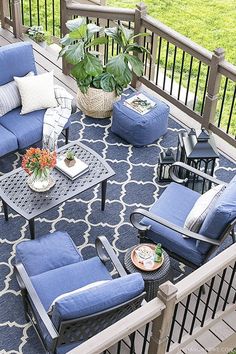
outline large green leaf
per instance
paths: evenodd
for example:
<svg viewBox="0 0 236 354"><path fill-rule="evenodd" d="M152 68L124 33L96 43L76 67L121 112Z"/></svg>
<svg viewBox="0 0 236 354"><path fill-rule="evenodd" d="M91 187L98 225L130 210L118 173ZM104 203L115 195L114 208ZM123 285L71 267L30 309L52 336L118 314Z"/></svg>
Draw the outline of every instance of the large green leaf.
<svg viewBox="0 0 236 354"><path fill-rule="evenodd" d="M85 79L88 75L85 70L84 65L84 61L82 61L77 64L71 69L71 73L74 78L76 78L76 80L81 80L79 81L85 80Z"/></svg>
<svg viewBox="0 0 236 354"><path fill-rule="evenodd" d="M93 33L93 34L101 31L102 29L102 27L98 26L97 25L93 23L89 23L87 26L89 33Z"/></svg>
<svg viewBox="0 0 236 354"><path fill-rule="evenodd" d="M120 54L115 57L111 58L108 62L106 67L108 72L113 75L116 79L122 76L124 72L126 69L127 63L125 62L125 58L124 54Z"/></svg>
<svg viewBox="0 0 236 354"><path fill-rule="evenodd" d="M127 53L131 51L134 52L141 53L145 53L149 55L150 54L149 49L148 51L145 47L138 45L140 44L134 43L130 44L126 47L126 48L125 52Z"/></svg>
<svg viewBox="0 0 236 354"><path fill-rule="evenodd" d="M104 31L107 36L110 37L117 43L122 47L123 47L123 43L120 32L119 33L118 27L113 27L109 28L106 28Z"/></svg>
<svg viewBox="0 0 236 354"><path fill-rule="evenodd" d="M72 42L71 37L70 39L69 34L67 34L60 40L60 44L64 45L62 46L70 45Z"/></svg>
<svg viewBox="0 0 236 354"><path fill-rule="evenodd" d="M103 44L106 44L108 42L108 38L104 37L99 37L97 38L96 38L93 40L87 45L86 44L86 48L88 48L92 46Z"/></svg>
<svg viewBox="0 0 236 354"><path fill-rule="evenodd" d="M78 18L72 20L68 20L66 23L66 27L71 31L75 31L74 30L79 28L82 25L86 24L86 18L82 17L78 17Z"/></svg>
<svg viewBox="0 0 236 354"><path fill-rule="evenodd" d="M142 76L143 72L143 64L139 58L129 54L125 54L126 59L127 59L131 66L133 71L138 77L141 76Z"/></svg>
<svg viewBox="0 0 236 354"><path fill-rule="evenodd" d="M104 74L101 79L101 87L104 91L109 92L110 92L114 91L116 86L116 82L113 76L114 75L112 75L108 73L104 73Z"/></svg>
<svg viewBox="0 0 236 354"><path fill-rule="evenodd" d="M78 28L74 30L69 33L69 37L72 39L76 39L78 40L82 39L86 37L87 30L87 26L88 25L84 24L82 25Z"/></svg>
<svg viewBox="0 0 236 354"><path fill-rule="evenodd" d="M60 56L64 56L68 63L75 65L76 64L81 60L83 59L85 54L84 49L83 42L79 42L79 43L72 45L64 47L60 53Z"/></svg>
<svg viewBox="0 0 236 354"><path fill-rule="evenodd" d="M86 73L92 76L96 76L100 75L103 71L103 67L100 61L97 57L95 57L91 54L90 53L86 53L84 60L84 66Z"/></svg>
<svg viewBox="0 0 236 354"><path fill-rule="evenodd" d="M125 40L125 44L127 44L132 37L133 35L133 30L129 29L125 27L121 24L119 26L119 30L121 31L123 35Z"/></svg>

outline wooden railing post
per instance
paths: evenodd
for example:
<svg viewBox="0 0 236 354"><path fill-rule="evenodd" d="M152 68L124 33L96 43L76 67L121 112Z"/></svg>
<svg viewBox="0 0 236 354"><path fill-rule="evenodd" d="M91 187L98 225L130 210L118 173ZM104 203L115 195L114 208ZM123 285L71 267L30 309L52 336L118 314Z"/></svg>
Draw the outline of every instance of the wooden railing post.
<svg viewBox="0 0 236 354"><path fill-rule="evenodd" d="M16 38L20 38L22 34L22 28L21 11L21 5L20 0L12 0L12 9L13 27L13 33Z"/></svg>
<svg viewBox="0 0 236 354"><path fill-rule="evenodd" d="M61 1L60 12L61 10L60 19L61 37L64 37L69 31L66 26L65 23L66 25L67 20L69 20L67 8L67 4L71 2L71 0L59 0ZM62 71L65 75L69 75L71 67L65 60L63 56L62 61Z"/></svg>
<svg viewBox="0 0 236 354"><path fill-rule="evenodd" d="M5 18L9 18L10 11L9 10L9 2L6 0L1 0L0 3L0 13L1 27L4 28L9 28L9 25L6 23Z"/></svg>
<svg viewBox="0 0 236 354"><path fill-rule="evenodd" d="M218 48L214 50L211 61L210 70L207 88L207 92L205 100L203 115L202 127L206 128L207 130L209 127L209 123L214 123L215 116L216 112L218 97L220 86L221 78L221 74L220 74L218 69L219 63L223 61L224 59L224 49L220 48Z"/></svg>
<svg viewBox="0 0 236 354"><path fill-rule="evenodd" d="M150 340L149 351L148 349L148 354L166 354L166 349L167 341L172 321L176 300L177 288L169 281L161 285L160 285L157 296L167 307L162 311L162 315L153 320L152 332Z"/></svg>
<svg viewBox="0 0 236 354"><path fill-rule="evenodd" d="M147 13L147 6L143 3L142 2L136 5L135 13L134 28L134 33L135 35L140 33L141 32L141 20L143 15L144 17ZM136 88L139 86L138 82L138 78L134 73L133 78L131 84L132 87ZM143 44L143 38L138 37L135 39L138 44L141 45ZM135 55L139 56L139 57L142 61L142 54L136 54L135 52Z"/></svg>

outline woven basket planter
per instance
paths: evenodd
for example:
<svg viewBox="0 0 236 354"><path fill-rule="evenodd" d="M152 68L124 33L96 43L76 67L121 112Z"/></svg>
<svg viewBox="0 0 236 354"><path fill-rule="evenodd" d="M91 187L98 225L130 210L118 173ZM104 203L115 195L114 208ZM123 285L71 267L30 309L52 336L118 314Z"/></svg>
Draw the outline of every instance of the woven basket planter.
<svg viewBox="0 0 236 354"><path fill-rule="evenodd" d="M78 106L81 111L86 115L95 118L106 118L110 117L112 113L113 103L119 99L120 98L116 96L115 92L106 92L101 89L92 88L90 87L87 92L88 93L84 94L78 88L77 100L78 98Z"/></svg>

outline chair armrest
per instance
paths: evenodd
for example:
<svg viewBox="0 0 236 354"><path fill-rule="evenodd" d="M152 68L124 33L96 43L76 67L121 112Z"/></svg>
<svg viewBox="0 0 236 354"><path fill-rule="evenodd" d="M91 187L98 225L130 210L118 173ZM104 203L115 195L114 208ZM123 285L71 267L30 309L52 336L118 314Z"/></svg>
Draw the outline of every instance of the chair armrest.
<svg viewBox="0 0 236 354"><path fill-rule="evenodd" d="M149 229L149 227L140 224L137 219L137 215L141 215L142 216L150 219L166 227L186 236L197 240L212 244L213 245L218 246L220 243L220 241L214 240L205 236L193 232L185 228L176 225L158 216L157 216L149 211L140 208L133 211L130 216L130 220L133 226L139 230L141 231L145 231Z"/></svg>
<svg viewBox="0 0 236 354"><path fill-rule="evenodd" d="M169 171L170 171L170 176L173 181L177 183L185 183L189 180L187 179L189 178L181 179L175 174L175 170L177 166L178 167L185 169L185 170L190 172L195 175L203 178L203 179L211 182L218 185L221 184L228 184L211 176L203 172L184 163L180 162L176 162L172 164Z"/></svg>
<svg viewBox="0 0 236 354"><path fill-rule="evenodd" d="M37 294L29 277L22 263L15 264L15 266L17 272L17 276L19 284L22 290L26 290L34 306L36 312L39 317L43 323L51 338L54 340L59 337L59 335L52 323L51 320L48 315L42 304L40 299Z"/></svg>
<svg viewBox="0 0 236 354"><path fill-rule="evenodd" d="M127 275L127 274L125 270L115 253L110 244L105 236L100 236L96 238L95 244L97 253L99 257L103 263L107 262L109 260L112 262L118 273L121 277Z"/></svg>

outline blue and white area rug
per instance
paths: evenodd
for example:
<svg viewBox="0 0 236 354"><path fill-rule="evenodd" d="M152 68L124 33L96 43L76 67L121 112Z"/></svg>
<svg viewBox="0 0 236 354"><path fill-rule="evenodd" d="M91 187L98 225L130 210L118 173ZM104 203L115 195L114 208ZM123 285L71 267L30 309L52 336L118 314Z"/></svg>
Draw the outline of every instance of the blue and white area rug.
<svg viewBox="0 0 236 354"><path fill-rule="evenodd" d="M97 236L106 235L122 262L126 249L138 242L137 233L130 225L129 218L131 211L138 207L148 209L160 195L166 185L157 182L157 161L160 151L169 147L175 150L177 146L177 134L184 129L172 119L169 120L168 133L156 143L142 148L135 148L113 134L110 129L111 123L109 118L103 120L87 118L78 113L74 117L70 134L70 140L79 140L99 153L110 165L117 174L108 181L106 207L104 213L100 209L100 185L60 205L36 219L36 237L57 230L66 230L72 237L86 259L95 255L94 242ZM29 231L27 222L20 216L10 210L9 221L4 221L2 206L0 203L0 353L13 354L43 354L44 351L32 327L25 322L20 294L13 270L15 251L16 244L25 238L29 238ZM236 166L221 155L216 167L216 177L229 182L236 172ZM21 156L17 153L0 160L0 174L20 166ZM174 280L178 281L181 277L180 268L187 274L190 270L172 259L172 265L174 269ZM225 247L231 242L228 238L224 246Z"/></svg>

